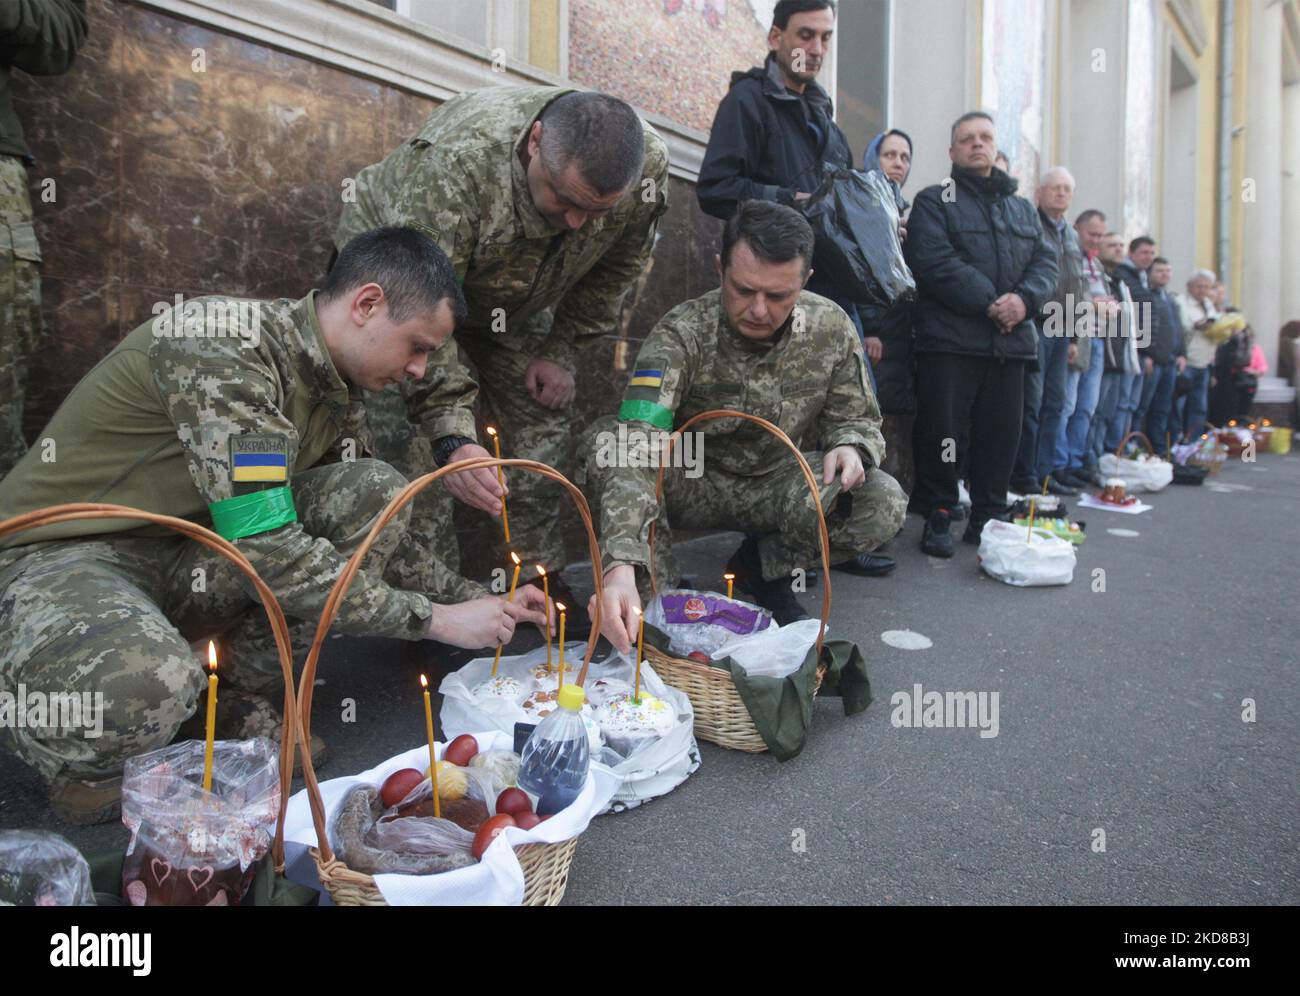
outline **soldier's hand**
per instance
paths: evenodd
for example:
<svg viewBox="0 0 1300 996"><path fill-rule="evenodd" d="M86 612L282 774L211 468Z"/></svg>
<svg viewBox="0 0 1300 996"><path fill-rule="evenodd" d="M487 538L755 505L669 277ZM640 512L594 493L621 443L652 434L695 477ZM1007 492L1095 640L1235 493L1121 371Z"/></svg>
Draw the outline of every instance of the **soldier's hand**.
<svg viewBox="0 0 1300 996"><path fill-rule="evenodd" d="M860 453L855 446L841 446L828 451L824 458L824 484L831 484L838 474L842 479L842 488L846 491L852 490L864 482L866 473Z"/></svg>
<svg viewBox="0 0 1300 996"><path fill-rule="evenodd" d="M638 629L637 615L633 610L641 607L635 580L635 568L629 565L621 565L612 569L604 576L603 595L601 606L601 632L618 651L625 654L629 652ZM596 597L593 593L588 606L588 615L593 619L596 614Z"/></svg>
<svg viewBox="0 0 1300 996"><path fill-rule="evenodd" d="M425 637L466 649L476 649L508 643L514 634L516 616L522 607L507 603L506 597L492 595L453 605L434 604Z"/></svg>
<svg viewBox="0 0 1300 996"><path fill-rule="evenodd" d="M556 410L567 408L573 401L576 391L575 379L569 371L557 364L543 359L537 359L530 364L525 373L525 385L533 399L544 407Z"/></svg>
<svg viewBox="0 0 1300 996"><path fill-rule="evenodd" d="M507 608L517 623L533 623L545 633L548 629L554 633L554 614L553 603L548 607L544 592L534 585L528 584L517 589L514 603Z"/></svg>
<svg viewBox="0 0 1300 996"><path fill-rule="evenodd" d="M495 468L479 468L474 470L448 474L443 480L448 491L459 501L498 517L501 513L501 496L508 493L508 487L504 492L498 483ZM466 444L453 451L448 461L449 465L459 461L492 456L487 450L476 444Z"/></svg>

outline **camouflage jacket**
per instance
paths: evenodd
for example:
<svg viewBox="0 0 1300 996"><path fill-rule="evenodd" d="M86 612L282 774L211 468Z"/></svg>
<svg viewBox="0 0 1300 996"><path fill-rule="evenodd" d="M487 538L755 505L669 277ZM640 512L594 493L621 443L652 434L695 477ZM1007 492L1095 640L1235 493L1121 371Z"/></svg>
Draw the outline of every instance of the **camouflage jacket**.
<svg viewBox="0 0 1300 996"><path fill-rule="evenodd" d="M770 340L754 343L733 330L726 319L718 289L675 307L652 329L640 351L618 415L619 422L644 431L628 434L628 459L610 471L601 507L619 510L614 516L603 513L605 569L620 563L646 565L648 525L658 512L655 491L657 471L645 456L651 430L673 431L693 416L712 409L732 409L761 417L779 426L801 449L826 451L844 444L859 447L866 467L880 466L884 456L881 416L869 379L862 347L847 315L828 299L804 291L786 323ZM763 428L741 420L721 419L698 424L691 431L703 432L703 471L759 477L789 464L792 458L785 446Z"/></svg>
<svg viewBox="0 0 1300 996"><path fill-rule="evenodd" d="M471 337L552 361L572 371L576 342L615 329L620 301L650 259L658 220L667 207L668 156L665 142L646 125L644 177L612 211L574 231L555 230L534 207L518 152L547 103L572 90L549 87L499 87L457 96L437 108L416 136L356 177L354 199L345 202L334 240L339 249L363 231L383 225L405 225L426 232L448 254L462 283L470 315L457 332L457 339ZM411 420L430 438L477 435L471 411L478 388L457 349L442 349L431 355L425 379L407 391Z"/></svg>
<svg viewBox="0 0 1300 996"><path fill-rule="evenodd" d="M352 438L354 451L364 450L365 409L334 368L317 322L314 293L300 300L253 301L227 297L196 298L156 311L156 316L134 330L71 391L34 446L0 484L0 519L62 502L113 502L210 525L231 500L277 488L289 502L294 472L322 462ZM316 617L345 561L327 541L311 536L296 520L237 539L236 544L268 583L289 617ZM431 609L425 595L395 589L359 572L337 621L339 631L414 639L423 637ZM127 520L80 520L24 532L2 542L10 546L131 531L146 535L176 535Z"/></svg>

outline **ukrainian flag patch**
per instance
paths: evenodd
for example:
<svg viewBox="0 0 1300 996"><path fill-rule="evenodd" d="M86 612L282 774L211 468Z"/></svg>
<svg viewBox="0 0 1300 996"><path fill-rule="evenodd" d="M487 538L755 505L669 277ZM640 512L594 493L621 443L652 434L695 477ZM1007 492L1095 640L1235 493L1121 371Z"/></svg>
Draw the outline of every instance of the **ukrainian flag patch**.
<svg viewBox="0 0 1300 996"><path fill-rule="evenodd" d="M288 478L288 441L284 436L259 434L232 436L230 443L232 481L237 483L252 482L285 482Z"/></svg>
<svg viewBox="0 0 1300 996"><path fill-rule="evenodd" d="M656 388L661 386L663 379L663 371L656 369L639 369L634 371L629 383L630 387L647 387Z"/></svg>

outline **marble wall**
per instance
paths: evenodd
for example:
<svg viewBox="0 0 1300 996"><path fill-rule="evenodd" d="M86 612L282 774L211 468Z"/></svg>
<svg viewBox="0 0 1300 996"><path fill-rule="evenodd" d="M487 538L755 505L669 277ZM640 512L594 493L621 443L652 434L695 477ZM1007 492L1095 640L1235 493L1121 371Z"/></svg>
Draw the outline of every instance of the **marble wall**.
<svg viewBox="0 0 1300 996"><path fill-rule="evenodd" d="M73 69L62 77L34 78L15 73L16 103L37 162L30 176L44 258L44 310L47 338L30 389L27 434L32 439L78 379L163 299L217 292L269 297L302 295L324 271L341 202L342 180L384 155L417 127L435 104L424 98L127 2L90 0L91 34ZM721 227L699 211L691 185L674 180L654 262L618 330L587 351L580 373L579 421L614 409L639 341L658 317L678 302L715 286L711 260ZM55 200L42 204L38 196L44 178L55 179Z"/></svg>

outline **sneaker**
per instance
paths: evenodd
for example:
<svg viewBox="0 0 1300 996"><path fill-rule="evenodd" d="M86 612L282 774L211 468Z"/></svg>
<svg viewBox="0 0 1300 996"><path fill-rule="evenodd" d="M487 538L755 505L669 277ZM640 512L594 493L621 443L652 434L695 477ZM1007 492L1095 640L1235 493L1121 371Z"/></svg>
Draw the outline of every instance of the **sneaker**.
<svg viewBox="0 0 1300 996"><path fill-rule="evenodd" d="M966 503L960 503L950 509L949 510L950 517L953 522L959 522L964 521L968 518L970 511L970 505Z"/></svg>
<svg viewBox="0 0 1300 996"><path fill-rule="evenodd" d="M927 555L944 558L950 558L954 555L955 549L950 532L951 516L948 510L942 508L934 511L930 516L925 526L921 543L921 548Z"/></svg>
<svg viewBox="0 0 1300 996"><path fill-rule="evenodd" d="M50 786L49 805L60 819L72 825L85 826L111 822L120 816L122 777L118 776L98 781L81 781L69 779L58 779Z"/></svg>
<svg viewBox="0 0 1300 996"><path fill-rule="evenodd" d="M725 571L735 574L735 587L748 593L756 604L770 612L778 625L783 626L810 618L809 613L804 610L795 597L788 579L767 580L763 578L756 536L748 535L727 563Z"/></svg>

